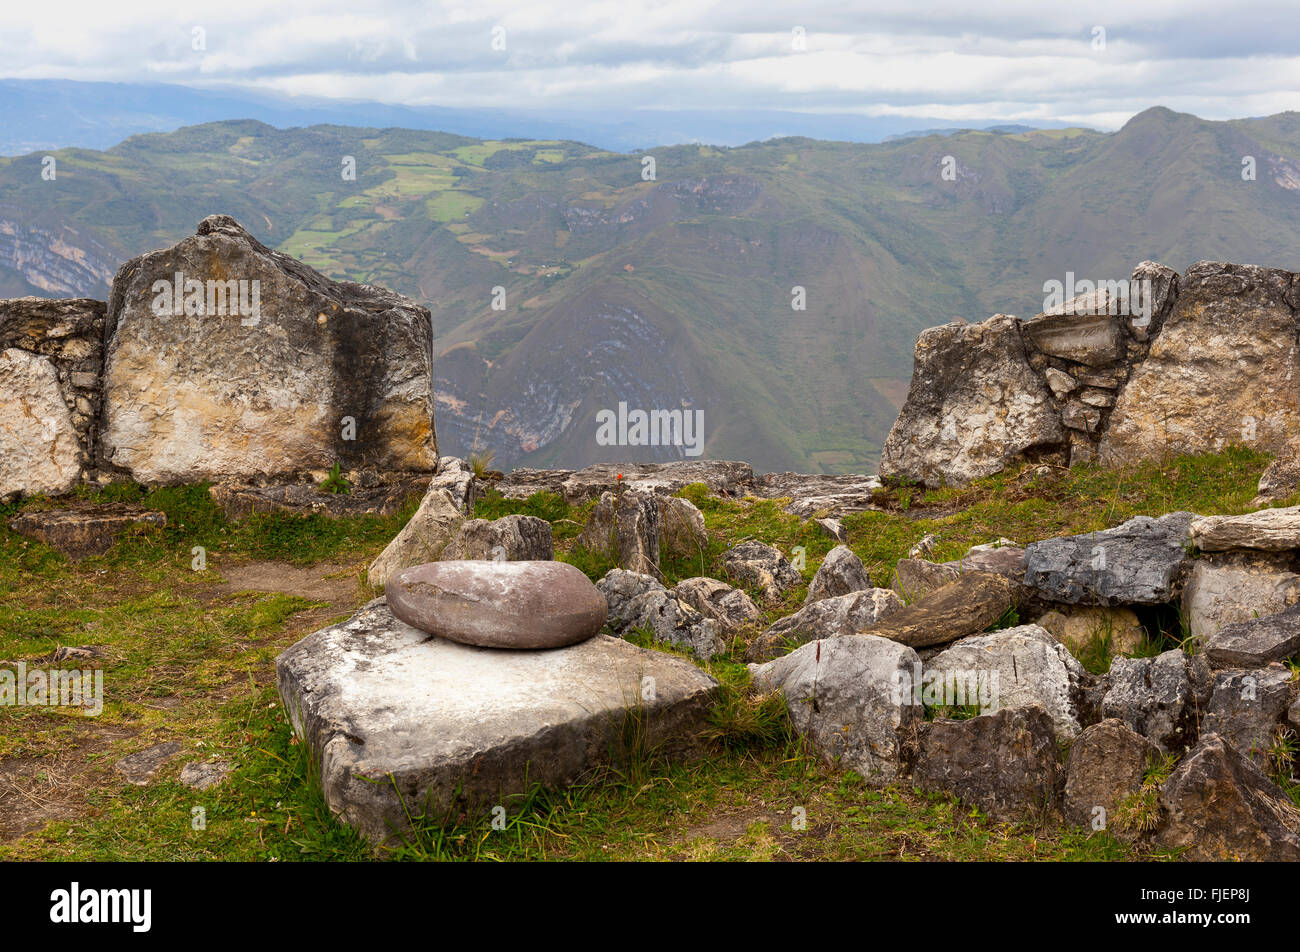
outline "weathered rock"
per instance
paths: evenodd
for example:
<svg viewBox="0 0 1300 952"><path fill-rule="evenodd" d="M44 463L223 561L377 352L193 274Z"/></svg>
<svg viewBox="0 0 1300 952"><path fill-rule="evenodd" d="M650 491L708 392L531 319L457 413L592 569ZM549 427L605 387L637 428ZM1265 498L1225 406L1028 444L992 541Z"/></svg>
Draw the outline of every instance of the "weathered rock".
<svg viewBox="0 0 1300 952"><path fill-rule="evenodd" d="M196 790L206 790L218 785L225 780L233 768L229 762L222 760L189 763L182 768L179 779L182 784Z"/></svg>
<svg viewBox="0 0 1300 952"><path fill-rule="evenodd" d="M1069 651L1046 631L1034 624L1017 627L966 638L952 645L927 662L926 669L947 672L972 672L983 677L992 687L991 713L1006 708L1036 706L1046 711L1051 718L1056 734L1063 739L1073 738L1080 731L1080 700L1090 677Z"/></svg>
<svg viewBox="0 0 1300 952"><path fill-rule="evenodd" d="M1213 685L1208 668L1200 657L1187 657L1181 650L1173 649L1153 658L1118 658L1113 661L1109 674L1109 689L1102 700L1102 715L1107 718L1117 718L1131 729L1151 740L1164 752L1184 750L1196 741L1198 716L1209 700Z"/></svg>
<svg viewBox="0 0 1300 952"><path fill-rule="evenodd" d="M1180 283L1179 276L1173 269L1149 260L1140 263L1133 272L1132 280L1141 284L1143 288L1143 299L1145 313L1140 313L1138 308L1130 308L1128 327L1134 339L1140 342L1147 342L1158 335L1177 298Z"/></svg>
<svg viewBox="0 0 1300 952"><path fill-rule="evenodd" d="M694 756L704 750L715 681L689 661L602 635L552 651L514 651L477 648L430 636L396 619L383 601L377 599L348 621L314 633L279 655L276 663L278 690L295 729L320 767L323 793L332 811L377 844L407 830L410 814L451 815L462 811L486 814L493 804L512 810L514 799L536 784L554 788L572 783L600 764L640 756L649 749L670 757Z"/></svg>
<svg viewBox="0 0 1300 952"><path fill-rule="evenodd" d="M1049 611L1035 622L1064 645L1077 657L1092 645L1108 640L1111 656L1131 655L1144 641L1145 632L1136 615L1130 609L1081 606L1066 614L1059 611Z"/></svg>
<svg viewBox="0 0 1300 952"><path fill-rule="evenodd" d="M1160 756L1160 751L1152 742L1127 727L1117 719L1106 719L1085 729L1072 744L1066 763L1063 808L1063 818L1068 824L1099 830L1109 828L1121 803L1141 789L1146 771Z"/></svg>
<svg viewBox="0 0 1300 952"><path fill-rule="evenodd" d="M1015 317L997 315L980 324L953 323L921 332L916 345L914 370L908 397L884 445L880 469L882 480L891 481L909 479L930 487L965 484L998 471L1017 460L1039 453L1058 450L1068 441L1044 380L1029 364Z"/></svg>
<svg viewBox="0 0 1300 952"><path fill-rule="evenodd" d="M439 560L547 561L554 558L552 528L549 522L534 516L514 514L493 520L475 519L464 522L455 536L440 553Z"/></svg>
<svg viewBox="0 0 1300 952"><path fill-rule="evenodd" d="M1223 627L1275 614L1300 602L1300 576L1291 570L1291 559L1285 556L1270 556L1259 553L1223 553L1208 555L1195 561L1182 596L1183 615L1193 636L1209 640Z"/></svg>
<svg viewBox="0 0 1300 952"><path fill-rule="evenodd" d="M1185 546L1188 524L1195 516L1179 511L1157 518L1138 516L1112 529L1081 535L1049 539L1030 544L1026 549L1024 583L1050 601L1078 604L1083 603L1108 606L1164 603L1176 598L1192 560Z"/></svg>
<svg viewBox="0 0 1300 952"><path fill-rule="evenodd" d="M868 628L904 607L901 598L891 590L874 588L839 596L825 598L804 606L801 610L774 623L748 646L745 658L755 663L777 657L791 646L801 645L813 640L849 636Z"/></svg>
<svg viewBox="0 0 1300 952"><path fill-rule="evenodd" d="M41 493L55 495L67 493L80 481L82 474L82 448L53 363L47 358L14 348L0 352L0 497L10 498Z"/></svg>
<svg viewBox="0 0 1300 952"><path fill-rule="evenodd" d="M563 497L564 493L564 482L573 475L573 470L555 469L537 469L522 467L513 470L493 486L499 494L507 498L525 499L539 492L546 492ZM609 489L608 485L601 488Z"/></svg>
<svg viewBox="0 0 1300 952"><path fill-rule="evenodd" d="M792 501L785 507L785 511L804 518L820 515L838 516L875 508L873 494L882 487L878 476L859 474L801 474L785 472L766 474L756 478L753 494L760 498L788 498Z"/></svg>
<svg viewBox="0 0 1300 952"><path fill-rule="evenodd" d="M927 533L916 543L910 547L907 558L920 560L929 558L933 554L937 547L939 541L937 536L932 533Z"/></svg>
<svg viewBox="0 0 1300 952"><path fill-rule="evenodd" d="M1264 769L1268 767L1268 751L1285 717L1291 697L1290 671L1280 665L1271 665L1266 668L1221 671L1216 673L1213 692L1201 724L1201 735L1218 734Z"/></svg>
<svg viewBox="0 0 1300 952"><path fill-rule="evenodd" d="M1154 840L1163 849L1184 849L1183 858L1194 861L1300 861L1300 812L1266 774L1221 737L1209 734L1180 762L1161 791L1161 803L1167 818Z"/></svg>
<svg viewBox="0 0 1300 952"><path fill-rule="evenodd" d="M1194 520L1189 527L1191 541L1198 548L1207 552L1243 549L1282 552L1300 548L1300 506L1287 508L1265 509L1243 515L1229 516L1212 516Z"/></svg>
<svg viewBox="0 0 1300 952"><path fill-rule="evenodd" d="M866 569L861 561L847 546L840 545L833 548L823 560L809 586L805 603L811 603L819 600L866 590L873 587Z"/></svg>
<svg viewBox="0 0 1300 952"><path fill-rule="evenodd" d="M38 493L62 493L94 473L98 451L98 422L101 409L101 376L103 363L105 302L86 299L24 298L0 300L0 500Z"/></svg>
<svg viewBox="0 0 1300 952"><path fill-rule="evenodd" d="M890 614L866 632L919 648L944 644L981 632L999 620L1016 602L1019 595L1017 587L1003 576L982 572L966 572L953 581L927 594L919 600Z"/></svg>
<svg viewBox="0 0 1300 952"><path fill-rule="evenodd" d="M430 563L399 571L386 584L386 595L391 612L400 620L423 631L460 643L484 647L519 649L542 649L570 645L593 637L606 622L607 604L603 595L579 569L566 563L551 561L464 561Z"/></svg>
<svg viewBox="0 0 1300 952"><path fill-rule="evenodd" d="M1107 309L1114 310L1105 291L1075 297L1052 313L1045 312L1024 322L1024 332L1030 346L1039 352L1090 366L1102 366L1116 362L1125 354L1125 336L1121 316L1106 313Z"/></svg>
<svg viewBox="0 0 1300 952"><path fill-rule="evenodd" d="M339 463L343 469L371 468L386 474L432 472L437 458L434 434L430 311L405 297L373 286L332 281L295 259L264 247L228 216L210 216L198 225L198 233L171 248L142 255L125 263L115 277L106 322L104 456L140 481L166 483L271 478L289 480Z"/></svg>
<svg viewBox="0 0 1300 952"><path fill-rule="evenodd" d="M817 518L813 520L814 524L826 535L836 541L842 543L847 541L847 533L841 521L837 518L829 517Z"/></svg>
<svg viewBox="0 0 1300 952"><path fill-rule="evenodd" d="M450 492L444 488L434 488L427 493L413 516L393 540L371 564L367 573L367 581L371 586L383 587L393 575L402 569L437 561L447 545L455 536L464 520L464 516Z"/></svg>
<svg viewBox="0 0 1300 952"><path fill-rule="evenodd" d="M1010 540L1000 539L995 542L971 547L961 558L944 564L955 568L960 571L983 571L1003 575L1018 582L1023 578L1025 549Z"/></svg>
<svg viewBox="0 0 1300 952"><path fill-rule="evenodd" d="M912 775L914 785L925 791L951 793L967 806L976 807L995 820L1014 821L1049 810L1055 805L1060 769L1052 718L1039 707L1017 707L965 720L940 719L921 726L920 751Z"/></svg>
<svg viewBox="0 0 1300 952"><path fill-rule="evenodd" d="M1285 447L1277 451L1277 457L1265 470L1261 475L1257 489L1258 494L1252 501L1251 506L1262 507L1291 496L1300 491L1300 443L1293 438Z"/></svg>
<svg viewBox="0 0 1300 952"><path fill-rule="evenodd" d="M672 590L673 595L707 617L717 621L722 635L728 637L750 627L763 623L765 617L747 593L715 579L704 577L695 577L682 580Z"/></svg>
<svg viewBox="0 0 1300 952"><path fill-rule="evenodd" d="M958 578L962 572L950 565L933 563L919 558L899 559L896 565L891 588L909 603L916 601Z"/></svg>
<svg viewBox="0 0 1300 952"><path fill-rule="evenodd" d="M579 504L600 496L620 483L627 491L670 495L693 483L704 483L712 495L736 497L751 489L754 483L753 469L748 463L716 460L684 460L660 463L593 464L567 476L561 484L562 496L572 504ZM517 470L510 476L516 478Z"/></svg>
<svg viewBox="0 0 1300 952"><path fill-rule="evenodd" d="M823 760L854 771L871 783L888 783L902 776L914 752L916 730L923 720L923 708L911 703L909 695L899 690L900 680L909 677L919 663L915 651L894 642L869 636L848 636L815 641L767 664L750 666L754 686L760 690L781 690L793 725L818 751Z"/></svg>
<svg viewBox="0 0 1300 952"><path fill-rule="evenodd" d="M656 496L651 492L628 491L617 493L605 492L601 496L578 540L579 545L612 561L620 568L637 573L658 575L660 558L660 511Z"/></svg>
<svg viewBox="0 0 1300 952"><path fill-rule="evenodd" d="M323 490L315 483L301 483L254 486L223 484L209 486L209 494L228 519L238 521L255 515L281 512L302 515L322 515L336 518L370 515L386 516L398 512L413 495L426 495L428 480L422 477L414 477L368 488L355 485L346 493L334 493Z"/></svg>
<svg viewBox="0 0 1300 952"><path fill-rule="evenodd" d="M661 556L700 557L709 543L703 515L699 509L687 499L670 496L660 496L656 498L659 511L659 547Z"/></svg>
<svg viewBox="0 0 1300 952"><path fill-rule="evenodd" d="M437 488L446 489L459 509L466 514L472 511L478 496L478 485L472 468L458 457L445 457L439 459L437 474L431 480L428 488Z"/></svg>
<svg viewBox="0 0 1300 952"><path fill-rule="evenodd" d="M1204 647L1208 662L1215 667L1256 667L1288 658L1300 651L1300 604L1277 613L1224 626L1207 637Z"/></svg>
<svg viewBox="0 0 1300 952"><path fill-rule="evenodd" d="M144 786L153 781L163 766L182 749L178 742L163 742L126 756L114 764L114 769L130 783L137 786Z"/></svg>
<svg viewBox="0 0 1300 952"><path fill-rule="evenodd" d="M164 527L167 521L165 513L130 504L114 503L66 509L22 512L9 520L8 525L15 532L41 541L73 560L99 555L108 551L123 533L140 528Z"/></svg>
<svg viewBox="0 0 1300 952"><path fill-rule="evenodd" d="M652 576L613 568L596 586L608 604L608 624L614 633L624 637L635 629L649 630L655 642L682 647L706 660L725 650L719 622L711 617L707 617L670 592Z"/></svg>
<svg viewBox="0 0 1300 952"><path fill-rule="evenodd" d="M1064 372L1049 366L1044 373L1045 380L1055 396L1060 400L1078 388L1079 384L1075 378Z"/></svg>
<svg viewBox="0 0 1300 952"><path fill-rule="evenodd" d="M802 575L776 548L757 541L747 541L728 549L723 553L723 566L730 575L759 589L762 593L764 600L770 603L779 601L783 594L803 582Z"/></svg>
<svg viewBox="0 0 1300 952"><path fill-rule="evenodd" d="M1135 368L1116 405L1099 448L1100 459L1106 466L1162 457L1175 453L1203 453L1236 443L1274 452L1284 447L1288 434L1300 431L1300 388L1296 388L1298 354L1294 317L1287 299L1292 279L1290 272L1247 265L1201 262L1189 268L1179 283L1176 302L1144 361Z"/></svg>

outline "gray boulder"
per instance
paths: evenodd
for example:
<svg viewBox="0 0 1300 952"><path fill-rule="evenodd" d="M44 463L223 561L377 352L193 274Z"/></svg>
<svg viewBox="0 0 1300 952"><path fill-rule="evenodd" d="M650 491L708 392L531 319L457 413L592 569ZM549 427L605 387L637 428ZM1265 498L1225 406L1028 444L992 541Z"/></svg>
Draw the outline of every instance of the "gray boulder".
<svg viewBox="0 0 1300 952"><path fill-rule="evenodd" d="M815 641L764 665L749 665L755 688L762 691L781 690L794 728L812 744L825 762L853 770L872 784L887 784L903 776L914 749L916 728L922 723L923 709L898 688L901 679L910 676L920 662L914 651L901 644L869 636L851 636Z"/></svg>
<svg viewBox="0 0 1300 952"><path fill-rule="evenodd" d="M778 602L785 593L803 583L803 577L777 548L757 541L747 541L726 550L723 555L723 566L731 576L760 590L764 601L770 603Z"/></svg>
<svg viewBox="0 0 1300 952"><path fill-rule="evenodd" d="M1073 742L1066 762L1063 810L1064 820L1071 825L1100 830L1109 828L1119 806L1129 797L1141 789L1147 769L1159 760L1160 751L1154 744L1116 719L1106 719L1085 729Z"/></svg>
<svg viewBox="0 0 1300 952"><path fill-rule="evenodd" d="M797 612L775 622L750 644L746 652L746 660L761 661L777 657L793 645L801 645L813 640L853 635L872 626L903 607L903 602L895 593L887 589L870 589L863 591L823 599L807 605Z"/></svg>
<svg viewBox="0 0 1300 952"><path fill-rule="evenodd" d="M1189 657L1177 648L1153 658L1118 658L1113 661L1109 674L1109 688L1102 700L1103 717L1119 719L1131 729L1151 740L1164 752L1184 750L1196 741L1199 713L1209 701L1214 683L1204 659L1198 656Z"/></svg>
<svg viewBox="0 0 1300 952"><path fill-rule="evenodd" d="M906 401L883 446L880 475L887 483L907 479L929 487L964 484L999 471L1030 453L1058 450L1069 441L1043 377L1030 366L1017 320L1009 315L996 315L979 324L956 322L923 331L916 342L913 376Z"/></svg>
<svg viewBox="0 0 1300 952"><path fill-rule="evenodd" d="M805 602L810 603L820 600L862 591L873 587L866 569L861 561L847 546L839 545L831 550L823 560L809 586Z"/></svg>
<svg viewBox="0 0 1300 952"><path fill-rule="evenodd" d="M765 617L747 593L715 579L704 577L695 577L681 580L671 591L676 597L704 615L717 621L724 636L729 637L749 627L761 624Z"/></svg>
<svg viewBox="0 0 1300 952"><path fill-rule="evenodd" d="M1208 554L1195 561L1182 595L1183 615L1193 636L1210 640L1221 628L1276 614L1300 602L1300 575L1291 570L1291 557L1257 552L1226 552Z"/></svg>
<svg viewBox="0 0 1300 952"><path fill-rule="evenodd" d="M144 483L186 483L267 479L291 482L339 464L344 471L371 469L391 479L405 473L432 473L437 461L432 383L432 330L430 312L409 298L374 286L330 280L303 263L261 244L229 216L213 215L200 222L196 234L167 249L147 253L124 263L115 276L107 309L102 446L105 459Z"/></svg>
<svg viewBox="0 0 1300 952"><path fill-rule="evenodd" d="M624 637L635 629L649 630L655 642L682 647L706 660L726 650L718 621L707 617L676 597L652 576L614 568L596 585L608 604L608 624L614 633Z"/></svg>
<svg viewBox="0 0 1300 952"><path fill-rule="evenodd" d="M613 561L620 569L644 574L659 575L660 558L660 508L653 492L627 490L618 493L606 492L602 494L578 540L580 546Z"/></svg>
<svg viewBox="0 0 1300 952"><path fill-rule="evenodd" d="M1193 560L1185 547L1189 524L1195 517L1192 513L1176 512L1155 519L1139 515L1114 528L1092 533L1045 540L1030 544L1026 550L1024 583L1048 601L1105 605L1161 604L1175 599Z"/></svg>
<svg viewBox="0 0 1300 952"><path fill-rule="evenodd" d="M1201 724L1201 735L1218 734L1264 769L1269 768L1268 751L1285 718L1292 696L1290 671L1279 665L1271 665L1266 668L1220 671L1215 676L1213 692Z"/></svg>
<svg viewBox="0 0 1300 952"><path fill-rule="evenodd" d="M518 651L472 647L429 635L396 619L383 600L375 600L349 620L310 635L276 658L277 685L286 712L320 774L323 795L332 813L373 842L382 844L408 832L412 814L486 816L494 805L513 812L517 801L537 783L556 789L579 780L601 765L622 763L651 751L669 758L695 757L704 752L717 682L690 661L601 635L568 647L545 651Z"/></svg>

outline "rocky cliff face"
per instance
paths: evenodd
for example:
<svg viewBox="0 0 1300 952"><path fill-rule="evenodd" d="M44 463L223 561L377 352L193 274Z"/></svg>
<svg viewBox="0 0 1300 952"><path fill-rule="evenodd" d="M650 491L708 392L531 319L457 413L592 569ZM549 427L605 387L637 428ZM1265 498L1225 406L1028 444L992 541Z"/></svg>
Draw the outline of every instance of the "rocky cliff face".
<svg viewBox="0 0 1300 952"><path fill-rule="evenodd" d="M1285 453L1300 431L1300 324L1296 314L1300 277L1290 272L1247 265L1200 261L1181 276L1155 262L1142 262L1127 283L1091 291L1026 321L999 314L975 326L958 322L925 331L917 341L912 388L882 452L881 478L933 486L962 485L1021 461L1047 459L1066 465L1096 459L1112 466L1171 454L1205 452L1236 444Z"/></svg>

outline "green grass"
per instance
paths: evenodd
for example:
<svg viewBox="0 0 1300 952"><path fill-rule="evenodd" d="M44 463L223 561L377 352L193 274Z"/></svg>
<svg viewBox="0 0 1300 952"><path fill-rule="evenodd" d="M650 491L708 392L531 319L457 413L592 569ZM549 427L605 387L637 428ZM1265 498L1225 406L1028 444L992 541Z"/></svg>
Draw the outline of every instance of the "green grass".
<svg viewBox="0 0 1300 952"><path fill-rule="evenodd" d="M167 513L168 525L126 536L106 555L75 564L0 525L0 658L37 660L61 645L94 645L102 653L87 664L104 670L107 696L103 715L91 719L59 709L0 708L0 770L19 770L27 797L60 805L23 836L0 835L0 858L326 860L370 859L375 851L330 816L305 750L293 737L274 687L273 657L307 633L343 617L372 594L352 580L411 516L416 499L393 517L338 518L267 515L232 524L213 503L205 485L151 489L122 483L76 494L84 502L139 502ZM506 804L505 828L493 829L490 816L426 816L412 803L415 828L390 857L415 860L610 859L859 859L1106 860L1149 857L1111 837L1038 822L997 824L946 797L923 796L905 786L879 790L819 759L792 732L779 697L751 694L740 641L704 666L719 680L705 758L689 763L668 764L640 745L635 714L624 727L622 760L565 791L536 789ZM1233 448L1219 454L1109 471L1086 467L1042 476L1029 469L999 475L962 490L912 491L905 510L896 492L881 492L879 502L889 510L846 517L849 546L864 560L876 585L889 584L894 563L927 532L939 538L937 559L955 558L969 546L1004 536L1020 541L1109 527L1135 514L1187 509L1204 514L1246 511L1267 457ZM834 542L769 500L716 500L693 485L680 492L703 511L711 542L702 554L663 564L666 584L700 573L722 578L721 552L746 538L806 551L805 584ZM333 608L291 593L219 591L222 569L252 560L298 565L342 564L344 604ZM482 519L523 512L552 522L558 554L598 579L609 568L575 545L593 503L575 507L548 493L512 501L488 491L474 509ZM178 740L183 750L147 788L130 786L110 768L118 758L164 740ZM200 794L177 783L180 765L214 756L232 761L236 770L223 785ZM1275 774L1294 764L1294 740L1283 736L1274 746ZM773 619L799 608L806 588L802 585L766 613ZM1149 789L1126 810L1139 827L1151 822ZM54 505L49 499L0 506L0 515ZM190 569L194 546L207 550L209 572ZM207 828L193 829L194 808L202 807ZM994 627L1027 621L1007 614ZM806 817L806 829L795 828L796 810Z"/></svg>

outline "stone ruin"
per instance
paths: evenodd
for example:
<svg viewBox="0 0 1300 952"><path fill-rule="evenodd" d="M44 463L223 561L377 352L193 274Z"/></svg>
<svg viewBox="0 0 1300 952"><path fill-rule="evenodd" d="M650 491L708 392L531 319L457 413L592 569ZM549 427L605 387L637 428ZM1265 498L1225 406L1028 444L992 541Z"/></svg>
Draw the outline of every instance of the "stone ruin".
<svg viewBox="0 0 1300 952"><path fill-rule="evenodd" d="M1095 290L1027 320L998 314L977 325L958 321L924 331L917 340L913 378L906 401L883 447L880 475L885 481L960 486L1022 461L1047 461L1065 465L1094 460L1111 465L1217 450L1235 444L1279 454L1279 461L1293 459L1300 436L1300 324L1300 274L1256 266L1200 261L1181 275L1149 260L1136 267L1129 285L1149 289L1140 295L1116 295L1111 288Z"/></svg>

